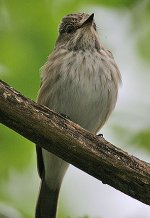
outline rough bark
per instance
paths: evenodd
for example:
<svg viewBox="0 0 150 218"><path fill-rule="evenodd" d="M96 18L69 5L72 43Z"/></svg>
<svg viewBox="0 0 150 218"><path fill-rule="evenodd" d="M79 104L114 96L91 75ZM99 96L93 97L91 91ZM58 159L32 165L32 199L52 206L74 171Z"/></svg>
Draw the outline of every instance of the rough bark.
<svg viewBox="0 0 150 218"><path fill-rule="evenodd" d="M144 203L150 205L150 164L140 160L108 142L103 138L95 136L82 128L78 125L45 107L37 104L31 100L26 98L4 82L0 81L0 120L2 123L20 134L35 143L39 144L44 148L84 171L89 174L107 184Z"/></svg>

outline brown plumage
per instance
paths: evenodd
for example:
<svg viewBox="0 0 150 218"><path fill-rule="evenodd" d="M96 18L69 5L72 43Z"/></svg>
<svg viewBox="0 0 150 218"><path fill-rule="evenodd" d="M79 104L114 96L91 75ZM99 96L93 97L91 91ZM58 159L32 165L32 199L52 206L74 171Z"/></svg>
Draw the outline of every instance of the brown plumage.
<svg viewBox="0 0 150 218"><path fill-rule="evenodd" d="M50 55L46 63L43 67L41 77L42 82L37 102L46 106L55 111L68 116L73 121L77 123L89 131L95 134L104 124L110 115L115 106L117 98L119 84L121 81L120 73L112 55L109 51L103 48L100 42L96 29L96 25L93 19L94 14L90 15L83 13L71 14L64 17L60 25L58 38L56 42L54 51ZM59 191L63 177L68 167L68 163L43 149L37 146L37 152L39 172L42 182L42 183L36 210L36 218L56 218L57 203Z"/></svg>

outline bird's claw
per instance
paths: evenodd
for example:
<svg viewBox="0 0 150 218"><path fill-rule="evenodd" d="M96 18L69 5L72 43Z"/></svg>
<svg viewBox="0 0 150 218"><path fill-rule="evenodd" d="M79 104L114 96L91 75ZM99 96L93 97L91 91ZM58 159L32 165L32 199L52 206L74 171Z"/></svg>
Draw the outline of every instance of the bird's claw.
<svg viewBox="0 0 150 218"><path fill-rule="evenodd" d="M99 137L103 138L103 134L99 133L101 134L96 135Z"/></svg>

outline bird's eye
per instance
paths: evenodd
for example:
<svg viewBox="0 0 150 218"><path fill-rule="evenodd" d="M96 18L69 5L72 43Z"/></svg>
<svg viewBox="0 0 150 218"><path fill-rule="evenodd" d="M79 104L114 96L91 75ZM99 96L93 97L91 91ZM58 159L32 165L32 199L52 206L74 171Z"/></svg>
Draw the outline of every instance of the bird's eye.
<svg viewBox="0 0 150 218"><path fill-rule="evenodd" d="M75 29L73 25L68 25L66 28L66 32L69 33L73 32Z"/></svg>

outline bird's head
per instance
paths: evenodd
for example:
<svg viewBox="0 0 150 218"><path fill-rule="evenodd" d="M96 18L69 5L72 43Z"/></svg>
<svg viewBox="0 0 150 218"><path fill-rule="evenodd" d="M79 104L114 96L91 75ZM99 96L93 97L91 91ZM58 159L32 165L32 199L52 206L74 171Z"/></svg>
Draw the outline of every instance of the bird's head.
<svg viewBox="0 0 150 218"><path fill-rule="evenodd" d="M69 50L81 50L92 49L96 48L97 50L100 49L100 45L96 28L96 25L94 21L94 14L89 15L84 13L80 13L76 14L70 14L64 17L59 27L59 34L58 38L56 42L56 46L55 48L59 47L63 47Z"/></svg>

